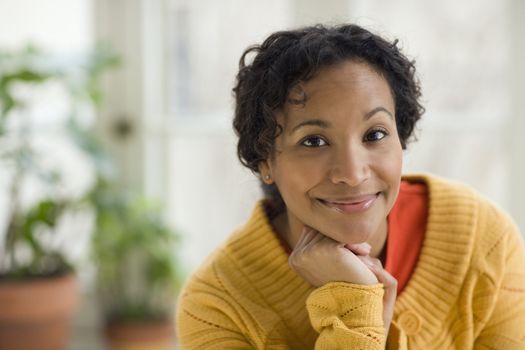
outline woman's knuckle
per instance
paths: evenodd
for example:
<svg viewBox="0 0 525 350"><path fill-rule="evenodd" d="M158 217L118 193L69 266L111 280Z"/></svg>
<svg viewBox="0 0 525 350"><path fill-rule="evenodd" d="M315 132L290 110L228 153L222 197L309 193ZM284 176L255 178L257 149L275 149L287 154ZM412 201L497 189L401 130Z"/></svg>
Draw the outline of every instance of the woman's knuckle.
<svg viewBox="0 0 525 350"><path fill-rule="evenodd" d="M393 289L397 289L398 283L398 282L394 277L390 276L387 278L387 282L388 286L392 288Z"/></svg>
<svg viewBox="0 0 525 350"><path fill-rule="evenodd" d="M308 260L307 254L302 253L300 254L296 254L292 257L289 259L294 266L301 266L306 264Z"/></svg>
<svg viewBox="0 0 525 350"><path fill-rule="evenodd" d="M377 268L382 269L382 264L380 260L376 258L370 258L371 263Z"/></svg>

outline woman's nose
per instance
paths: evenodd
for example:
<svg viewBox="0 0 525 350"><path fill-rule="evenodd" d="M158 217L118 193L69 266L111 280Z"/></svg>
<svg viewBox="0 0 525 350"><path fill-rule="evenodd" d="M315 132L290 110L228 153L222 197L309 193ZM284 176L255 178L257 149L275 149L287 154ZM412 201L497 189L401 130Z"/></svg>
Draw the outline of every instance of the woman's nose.
<svg viewBox="0 0 525 350"><path fill-rule="evenodd" d="M371 171L368 157L366 151L362 146L352 145L336 151L332 160L330 175L330 180L335 184L340 184L344 183L352 187L356 187L366 181L370 176Z"/></svg>

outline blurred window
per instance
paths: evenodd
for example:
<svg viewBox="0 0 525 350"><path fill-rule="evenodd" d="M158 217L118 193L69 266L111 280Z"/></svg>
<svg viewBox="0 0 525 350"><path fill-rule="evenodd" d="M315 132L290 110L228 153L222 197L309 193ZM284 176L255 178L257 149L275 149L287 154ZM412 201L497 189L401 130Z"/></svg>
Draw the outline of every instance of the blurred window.
<svg viewBox="0 0 525 350"><path fill-rule="evenodd" d="M166 109L170 116L187 120L191 118L230 118L232 107L232 89L238 67L238 60L244 49L264 39L270 33L290 26L290 0L249 1L243 0L227 0L223 1L205 0L200 1L182 0L167 0L166 11Z"/></svg>

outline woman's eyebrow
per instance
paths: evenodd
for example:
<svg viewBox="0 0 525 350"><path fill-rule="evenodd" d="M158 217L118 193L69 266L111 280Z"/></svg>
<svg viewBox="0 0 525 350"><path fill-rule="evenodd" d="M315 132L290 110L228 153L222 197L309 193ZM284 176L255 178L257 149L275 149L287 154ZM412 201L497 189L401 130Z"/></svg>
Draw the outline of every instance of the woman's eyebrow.
<svg viewBox="0 0 525 350"><path fill-rule="evenodd" d="M364 115L364 119L367 120L371 118L374 115L379 112L384 112L389 115L393 120L394 118L391 112L384 107L380 106L378 107L377 107L368 112Z"/></svg>
<svg viewBox="0 0 525 350"><path fill-rule="evenodd" d="M289 134L292 134L298 129L305 126L317 126L325 129L330 127L331 125L330 123L324 120L320 119L309 119L301 122L292 128L292 129ZM393 119L395 119L394 118L391 112L384 107L379 106L375 108L368 112L364 115L364 119L367 120L377 113L380 112L384 112Z"/></svg>
<svg viewBox="0 0 525 350"><path fill-rule="evenodd" d="M296 130L302 127L307 126L317 126L325 129L330 127L330 123L324 120L320 119L309 119L301 122L295 126L294 126L290 132L290 134L294 133Z"/></svg>

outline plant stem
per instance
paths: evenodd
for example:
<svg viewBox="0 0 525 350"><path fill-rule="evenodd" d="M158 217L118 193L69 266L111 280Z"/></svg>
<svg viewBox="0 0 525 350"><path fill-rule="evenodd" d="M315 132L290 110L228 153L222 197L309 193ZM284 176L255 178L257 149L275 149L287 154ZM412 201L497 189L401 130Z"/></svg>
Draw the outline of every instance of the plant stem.
<svg viewBox="0 0 525 350"><path fill-rule="evenodd" d="M9 260L8 267L9 270L14 270L17 264L15 253L15 247L17 239L17 235L21 229L19 221L20 212L19 211L19 195L20 185L23 175L23 170L21 165L16 161L16 170L11 183L9 194L10 212L8 216L9 223L7 229L5 243L7 260Z"/></svg>
<svg viewBox="0 0 525 350"><path fill-rule="evenodd" d="M7 259L9 260L8 270L15 271L17 266L16 256L15 251L16 247L16 243L20 238L19 236L22 230L20 219L22 214L19 205L19 195L24 173L24 161L25 153L29 148L28 136L30 129L30 121L26 118L21 118L23 121L20 132L20 145L16 147L15 154L18 154L15 159L15 172L11 184L8 197L11 211L8 217L8 225L5 242ZM24 115L24 108L20 108L20 114Z"/></svg>

